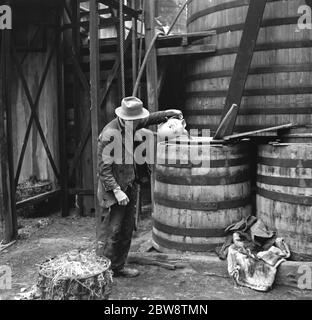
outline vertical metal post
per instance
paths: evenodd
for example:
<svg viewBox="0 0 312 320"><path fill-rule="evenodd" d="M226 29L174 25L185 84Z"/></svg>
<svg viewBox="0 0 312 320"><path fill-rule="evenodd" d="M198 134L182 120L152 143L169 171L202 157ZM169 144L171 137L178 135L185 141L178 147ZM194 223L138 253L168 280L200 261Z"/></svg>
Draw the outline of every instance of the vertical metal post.
<svg viewBox="0 0 312 320"><path fill-rule="evenodd" d="M61 196L61 206L62 216L65 217L69 215L68 191L68 176L67 159L66 146L67 142L66 135L66 113L64 99L64 64L63 41L63 34L59 30L55 30L56 34L58 38L57 59L57 63L58 95L58 118L59 144L60 174ZM64 7L62 6L59 10L59 28L61 28L64 19L62 19Z"/></svg>
<svg viewBox="0 0 312 320"><path fill-rule="evenodd" d="M99 124L98 120L99 114L99 102L100 80L99 48L99 23L98 4L97 0L90 0L90 63L90 84L91 90L90 94L91 98L91 118L92 140L93 169L94 196L94 202L96 214L98 210L97 191L97 144L99 131L98 128Z"/></svg>

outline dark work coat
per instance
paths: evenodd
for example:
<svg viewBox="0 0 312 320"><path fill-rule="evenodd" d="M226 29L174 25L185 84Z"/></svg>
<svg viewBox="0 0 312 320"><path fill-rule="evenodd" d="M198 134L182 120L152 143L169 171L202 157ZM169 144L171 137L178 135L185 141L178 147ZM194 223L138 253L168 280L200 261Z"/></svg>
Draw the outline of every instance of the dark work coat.
<svg viewBox="0 0 312 320"><path fill-rule="evenodd" d="M135 168L134 164L125 164L125 151L127 147L125 143L125 130L120 124L117 117L105 126L100 135L98 141L98 198L100 206L107 208L116 203L116 200L113 191L116 187L120 186L123 191L126 191L128 186L132 185L135 179ZM161 111L159 112L151 113L148 117L141 120L138 125L136 131L149 126L159 124L167 121L171 117L176 115L176 113L169 111ZM122 144L122 156L121 163L112 162L111 156L105 148L107 146L117 137L113 144L119 143Z"/></svg>

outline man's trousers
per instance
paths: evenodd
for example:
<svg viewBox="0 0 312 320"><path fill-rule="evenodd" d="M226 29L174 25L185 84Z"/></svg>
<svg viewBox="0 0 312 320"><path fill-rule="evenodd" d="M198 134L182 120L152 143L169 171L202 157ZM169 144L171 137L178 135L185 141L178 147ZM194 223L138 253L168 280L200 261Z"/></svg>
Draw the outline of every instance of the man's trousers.
<svg viewBox="0 0 312 320"><path fill-rule="evenodd" d="M109 208L100 207L100 209L97 213L96 229L97 243L96 254L100 256L104 256L110 259L112 264L112 270L115 271L121 270L125 265L129 250L130 250L131 240L133 232L135 220L135 197L133 193L135 188L130 186L127 189L126 193L130 201L127 206L121 206L117 204L114 205Z"/></svg>

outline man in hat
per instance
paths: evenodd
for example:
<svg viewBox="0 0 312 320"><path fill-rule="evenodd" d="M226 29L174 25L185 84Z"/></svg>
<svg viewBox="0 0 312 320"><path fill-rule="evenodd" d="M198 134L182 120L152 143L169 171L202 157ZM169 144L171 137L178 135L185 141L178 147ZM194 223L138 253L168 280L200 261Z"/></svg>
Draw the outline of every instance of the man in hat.
<svg viewBox="0 0 312 320"><path fill-rule="evenodd" d="M138 270L131 268L125 266L127 257L130 247L132 235L134 227L134 211L135 199L133 186L135 179L135 166L134 161L128 163L125 159L125 155L130 144L127 142L130 134L133 140L135 132L140 129L165 122L172 117L183 118L182 112L178 110L170 110L158 112L150 114L148 110L144 108L141 100L135 97L127 97L122 100L121 106L115 110L117 117L105 126L99 137L98 144L98 197L100 210L97 214L97 247L96 251L97 255L106 257L111 260L114 276L136 277L139 273ZM121 155L119 161L116 161L116 154L112 155L108 146L114 142L119 146L121 150L112 150ZM133 161L133 149L130 152ZM131 128L131 133L127 128Z"/></svg>

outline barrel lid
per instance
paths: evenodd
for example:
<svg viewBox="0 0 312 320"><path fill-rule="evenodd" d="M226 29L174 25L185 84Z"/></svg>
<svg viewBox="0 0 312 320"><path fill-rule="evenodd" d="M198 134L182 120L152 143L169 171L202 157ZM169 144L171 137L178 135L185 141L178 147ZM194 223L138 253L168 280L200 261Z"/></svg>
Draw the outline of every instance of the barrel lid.
<svg viewBox="0 0 312 320"><path fill-rule="evenodd" d="M249 139L245 139L240 141L232 141L218 140L214 140L213 137L200 137L188 136L184 135L176 138L160 142L157 144L164 146L164 145L168 146L179 145L197 145L201 146L206 145L212 145L215 147L226 147L238 145L242 146L245 145L249 145L250 140Z"/></svg>
<svg viewBox="0 0 312 320"><path fill-rule="evenodd" d="M217 145L223 145L225 141L221 140L213 140L213 137L198 137L188 136L184 135L186 136L180 136L176 138L161 142L158 144L169 145L212 145L210 144Z"/></svg>

